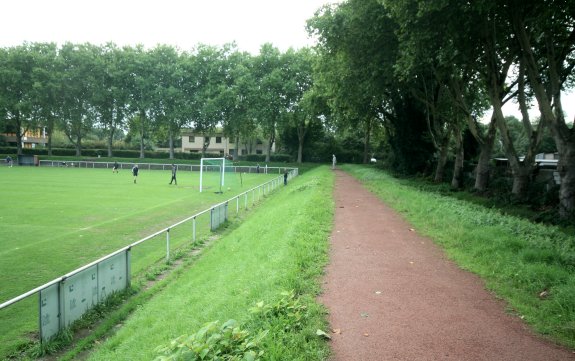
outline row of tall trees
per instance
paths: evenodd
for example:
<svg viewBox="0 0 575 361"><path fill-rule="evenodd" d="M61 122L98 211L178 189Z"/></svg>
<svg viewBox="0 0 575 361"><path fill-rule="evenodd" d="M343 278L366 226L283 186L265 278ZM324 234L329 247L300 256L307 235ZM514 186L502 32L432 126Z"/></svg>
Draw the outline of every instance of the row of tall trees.
<svg viewBox="0 0 575 361"><path fill-rule="evenodd" d="M103 130L107 140L108 156L113 156L113 141L118 132L126 130L138 135L141 158L149 136L159 134L169 143L170 157L174 157L174 142L180 136L182 128L189 127L200 133L211 135L219 127L238 144L252 144L259 133L268 140L267 160L278 133L286 127L296 132L300 141L298 160L301 161L306 128L311 121L318 121L317 115L312 118L310 95L305 95L311 87L313 53L310 49L292 50L283 53L270 44L263 45L258 56L239 51L232 45L218 47L199 45L190 52L182 52L171 46L161 45L147 51L141 46L121 48L112 43L102 46L66 43L60 47L51 43L33 43L0 49L0 115L5 127L16 133L20 155L23 135L31 128L44 128L49 136L48 149L51 153L51 135L55 129L61 129L76 149L77 155L81 155L83 141L88 133L97 128Z"/></svg>
<svg viewBox="0 0 575 361"><path fill-rule="evenodd" d="M475 190L484 191L488 188L489 163L497 133L502 141L513 175L512 193L519 199L525 198L534 170L534 159L546 131L552 134L560 159L558 169L561 177L559 214L565 218L575 214L575 131L565 118L562 109L561 94L573 84L575 60L575 3L561 0L506 1L488 0L465 2L454 0L349 0L339 5L323 7L308 23L309 30L318 36L321 59L315 85L328 95L335 116L342 126L361 128L364 132L366 147L372 130L377 126L385 129L393 166L397 169L412 172L423 172L433 163L436 181L442 181L449 154L454 158L452 185L457 188L462 186L465 134L471 134L481 150L477 160ZM522 116L521 123L528 142L527 151L519 155L510 133L508 120L502 112L503 105L512 100L518 103ZM531 119L529 109L532 105L539 109L539 120ZM487 125L480 122L487 109L492 109L493 113Z"/></svg>

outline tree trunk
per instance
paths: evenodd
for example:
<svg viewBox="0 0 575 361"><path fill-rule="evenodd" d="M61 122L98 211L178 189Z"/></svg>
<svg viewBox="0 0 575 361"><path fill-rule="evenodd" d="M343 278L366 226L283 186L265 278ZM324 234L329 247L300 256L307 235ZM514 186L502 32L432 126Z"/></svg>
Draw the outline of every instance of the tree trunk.
<svg viewBox="0 0 575 361"><path fill-rule="evenodd" d="M174 159L174 138L172 129L170 127L169 132L169 159Z"/></svg>
<svg viewBox="0 0 575 361"><path fill-rule="evenodd" d="M561 185L560 183L559 198L560 203L559 210L559 214L562 219L570 219L575 220L575 136L571 136L569 140L563 146L563 150L560 154L560 158L558 166L558 170L560 177Z"/></svg>
<svg viewBox="0 0 575 361"><path fill-rule="evenodd" d="M270 162L271 151L273 144L275 140L275 130L274 130L269 139L265 161L266 163Z"/></svg>
<svg viewBox="0 0 575 361"><path fill-rule="evenodd" d="M141 110L140 115L140 154L139 158L141 159L145 158L145 112Z"/></svg>
<svg viewBox="0 0 575 361"><path fill-rule="evenodd" d="M22 145L22 141L24 133L22 131L21 121L20 116L20 112L16 110L15 115L15 128L17 147L17 155L21 155L23 154Z"/></svg>
<svg viewBox="0 0 575 361"><path fill-rule="evenodd" d="M474 189L479 192L485 192L488 188L490 172L490 165L492 154L492 152L496 134L495 118L492 117L489 126L486 136L482 138L482 142L480 144L481 151L480 152L477 166L475 171L476 175Z"/></svg>
<svg viewBox="0 0 575 361"><path fill-rule="evenodd" d="M529 177L525 178L523 175L525 172L519 159L509 132L502 109L502 100L504 96L501 84L500 79L505 79L507 75L508 69L503 72L499 71L496 66L497 62L497 56L494 47L494 42L489 38L486 43L487 47L486 55L488 64L487 71L487 88L497 126L502 140L509 165L511 168L514 179L514 186L512 191L513 195L520 199L525 198L529 180Z"/></svg>
<svg viewBox="0 0 575 361"><path fill-rule="evenodd" d="M575 131L567 126L562 113L554 114L551 103L551 99L548 95L546 87L542 82L539 72L539 68L523 21L517 16L512 18L518 42L523 52L528 76L540 110L543 120L550 124L552 132L559 154L559 160L558 169L561 179L559 194L559 214L562 219L567 219L575 215ZM561 107L560 81L557 72L558 64L562 64L562 59L553 58L548 53L549 79L553 101L559 111Z"/></svg>
<svg viewBox="0 0 575 361"><path fill-rule="evenodd" d="M369 156L370 146L371 133L372 123L371 119L366 120L366 125L364 139L364 147L363 162L364 164L368 164L370 160L371 157Z"/></svg>
<svg viewBox="0 0 575 361"><path fill-rule="evenodd" d="M520 199L524 199L526 195L531 179L530 175L531 171L531 167L521 167L513 171L513 179L512 194L516 195Z"/></svg>
<svg viewBox="0 0 575 361"><path fill-rule="evenodd" d="M297 163L300 164L302 163L303 151L303 142L300 141L298 145L298 150Z"/></svg>
<svg viewBox="0 0 575 361"><path fill-rule="evenodd" d="M202 134L203 140L202 153L202 157L206 158L206 153L207 149L209 146L210 145L211 137L206 137L205 134ZM207 142L206 139L206 138L208 138Z"/></svg>
<svg viewBox="0 0 575 361"><path fill-rule="evenodd" d="M76 156L78 156L78 157L82 155L81 143L81 139L82 139L80 134L77 134L76 137L75 147L76 151Z"/></svg>
<svg viewBox="0 0 575 361"><path fill-rule="evenodd" d="M504 146L509 165L511 168L513 176L513 183L512 194L520 200L524 200L526 196L530 181L529 173L532 167L528 159L525 159L523 163L521 163L518 157L512 141L503 115L501 101L492 94L491 98L494 111L496 115L497 123Z"/></svg>
<svg viewBox="0 0 575 361"><path fill-rule="evenodd" d="M112 147L113 143L114 131L115 130L111 129L110 130L107 143L107 153L109 158L113 157Z"/></svg>
<svg viewBox="0 0 575 361"><path fill-rule="evenodd" d="M444 177L448 154L449 148L449 144L451 136L451 132L448 132L442 140L440 145L438 161L434 177L434 182L438 183L442 182Z"/></svg>
<svg viewBox="0 0 575 361"><path fill-rule="evenodd" d="M240 140L239 135L236 135L235 138L235 144L236 146L234 150L233 157L233 161L238 161L239 157L240 146Z"/></svg>
<svg viewBox="0 0 575 361"><path fill-rule="evenodd" d="M52 156L52 136L54 125L54 120L52 119L48 119L46 129L47 136L47 140L48 156Z"/></svg>
<svg viewBox="0 0 575 361"><path fill-rule="evenodd" d="M460 129L456 129L455 140L456 138L456 154L453 173L451 185L452 189L458 189L462 188L463 184L463 174L464 156L463 137L462 133Z"/></svg>
<svg viewBox="0 0 575 361"><path fill-rule="evenodd" d="M303 145L305 140L305 136L307 131L305 124L305 120L303 125L298 125L297 129L298 141L298 147L297 164L301 164L303 160Z"/></svg>

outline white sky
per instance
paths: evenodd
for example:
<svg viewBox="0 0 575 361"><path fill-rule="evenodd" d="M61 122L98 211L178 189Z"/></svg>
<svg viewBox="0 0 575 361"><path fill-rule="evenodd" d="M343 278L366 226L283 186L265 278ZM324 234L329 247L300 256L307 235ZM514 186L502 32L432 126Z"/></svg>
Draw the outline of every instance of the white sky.
<svg viewBox="0 0 575 361"><path fill-rule="evenodd" d="M18 45L24 42L54 42L61 44L65 42L102 44L111 41L119 45L131 45L142 44L149 49L160 43L173 45L182 50L190 50L199 43L221 45L235 41L240 49L256 54L262 44L269 42L284 52L290 47L299 48L315 43L307 35L305 28L306 20L313 17L315 11L324 4L338 2L337 0L134 0L9 0L2 2L2 15L0 21L0 47Z"/></svg>
<svg viewBox="0 0 575 361"><path fill-rule="evenodd" d="M575 91L571 90L567 92L563 92L561 98L562 107L566 117L565 119L568 124L574 121L575 111ZM505 116L509 116L514 115L517 119L521 120L522 116L518 105L515 101L508 101L503 107L503 112ZM529 111L530 120L533 121L540 116L538 105L534 98ZM483 122L488 123L491 117L492 111L487 111L482 120Z"/></svg>

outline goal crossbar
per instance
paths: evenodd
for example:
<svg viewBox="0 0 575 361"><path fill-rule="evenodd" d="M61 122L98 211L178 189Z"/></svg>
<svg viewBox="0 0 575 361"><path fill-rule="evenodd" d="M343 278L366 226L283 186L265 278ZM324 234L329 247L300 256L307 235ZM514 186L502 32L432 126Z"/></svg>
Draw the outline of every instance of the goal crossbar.
<svg viewBox="0 0 575 361"><path fill-rule="evenodd" d="M224 184L225 160L225 158L201 158L200 167L200 179L199 192L202 192L203 183L204 161L221 161L220 170L220 191Z"/></svg>

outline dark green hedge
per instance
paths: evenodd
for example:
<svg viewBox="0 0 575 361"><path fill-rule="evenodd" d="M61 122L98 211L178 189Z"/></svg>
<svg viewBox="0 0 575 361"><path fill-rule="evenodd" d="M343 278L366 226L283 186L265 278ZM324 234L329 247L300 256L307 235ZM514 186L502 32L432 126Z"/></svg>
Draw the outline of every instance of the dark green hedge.
<svg viewBox="0 0 575 361"><path fill-rule="evenodd" d="M266 156L261 154L254 154L250 155L240 156L240 160L242 160L254 162L265 162L265 160ZM270 157L270 162L291 162L292 160L290 155L288 154L272 154Z"/></svg>
<svg viewBox="0 0 575 361"><path fill-rule="evenodd" d="M124 158L139 158L140 154L140 150L113 150L113 157ZM107 157L107 149L82 149L82 156L89 157L99 157L97 156ZM65 156L76 157L76 150L69 148L52 148L52 156ZM49 151L45 148L26 148L21 151L26 155L32 155L47 156ZM185 153L177 152L173 155L175 159L185 159L192 160L201 159L202 155L201 153ZM144 151L145 158L169 159L169 153L163 151L159 152L149 151ZM14 147L0 147L0 154L11 154L16 155L18 150ZM216 158L222 156L219 154L212 154L208 153L204 156Z"/></svg>

